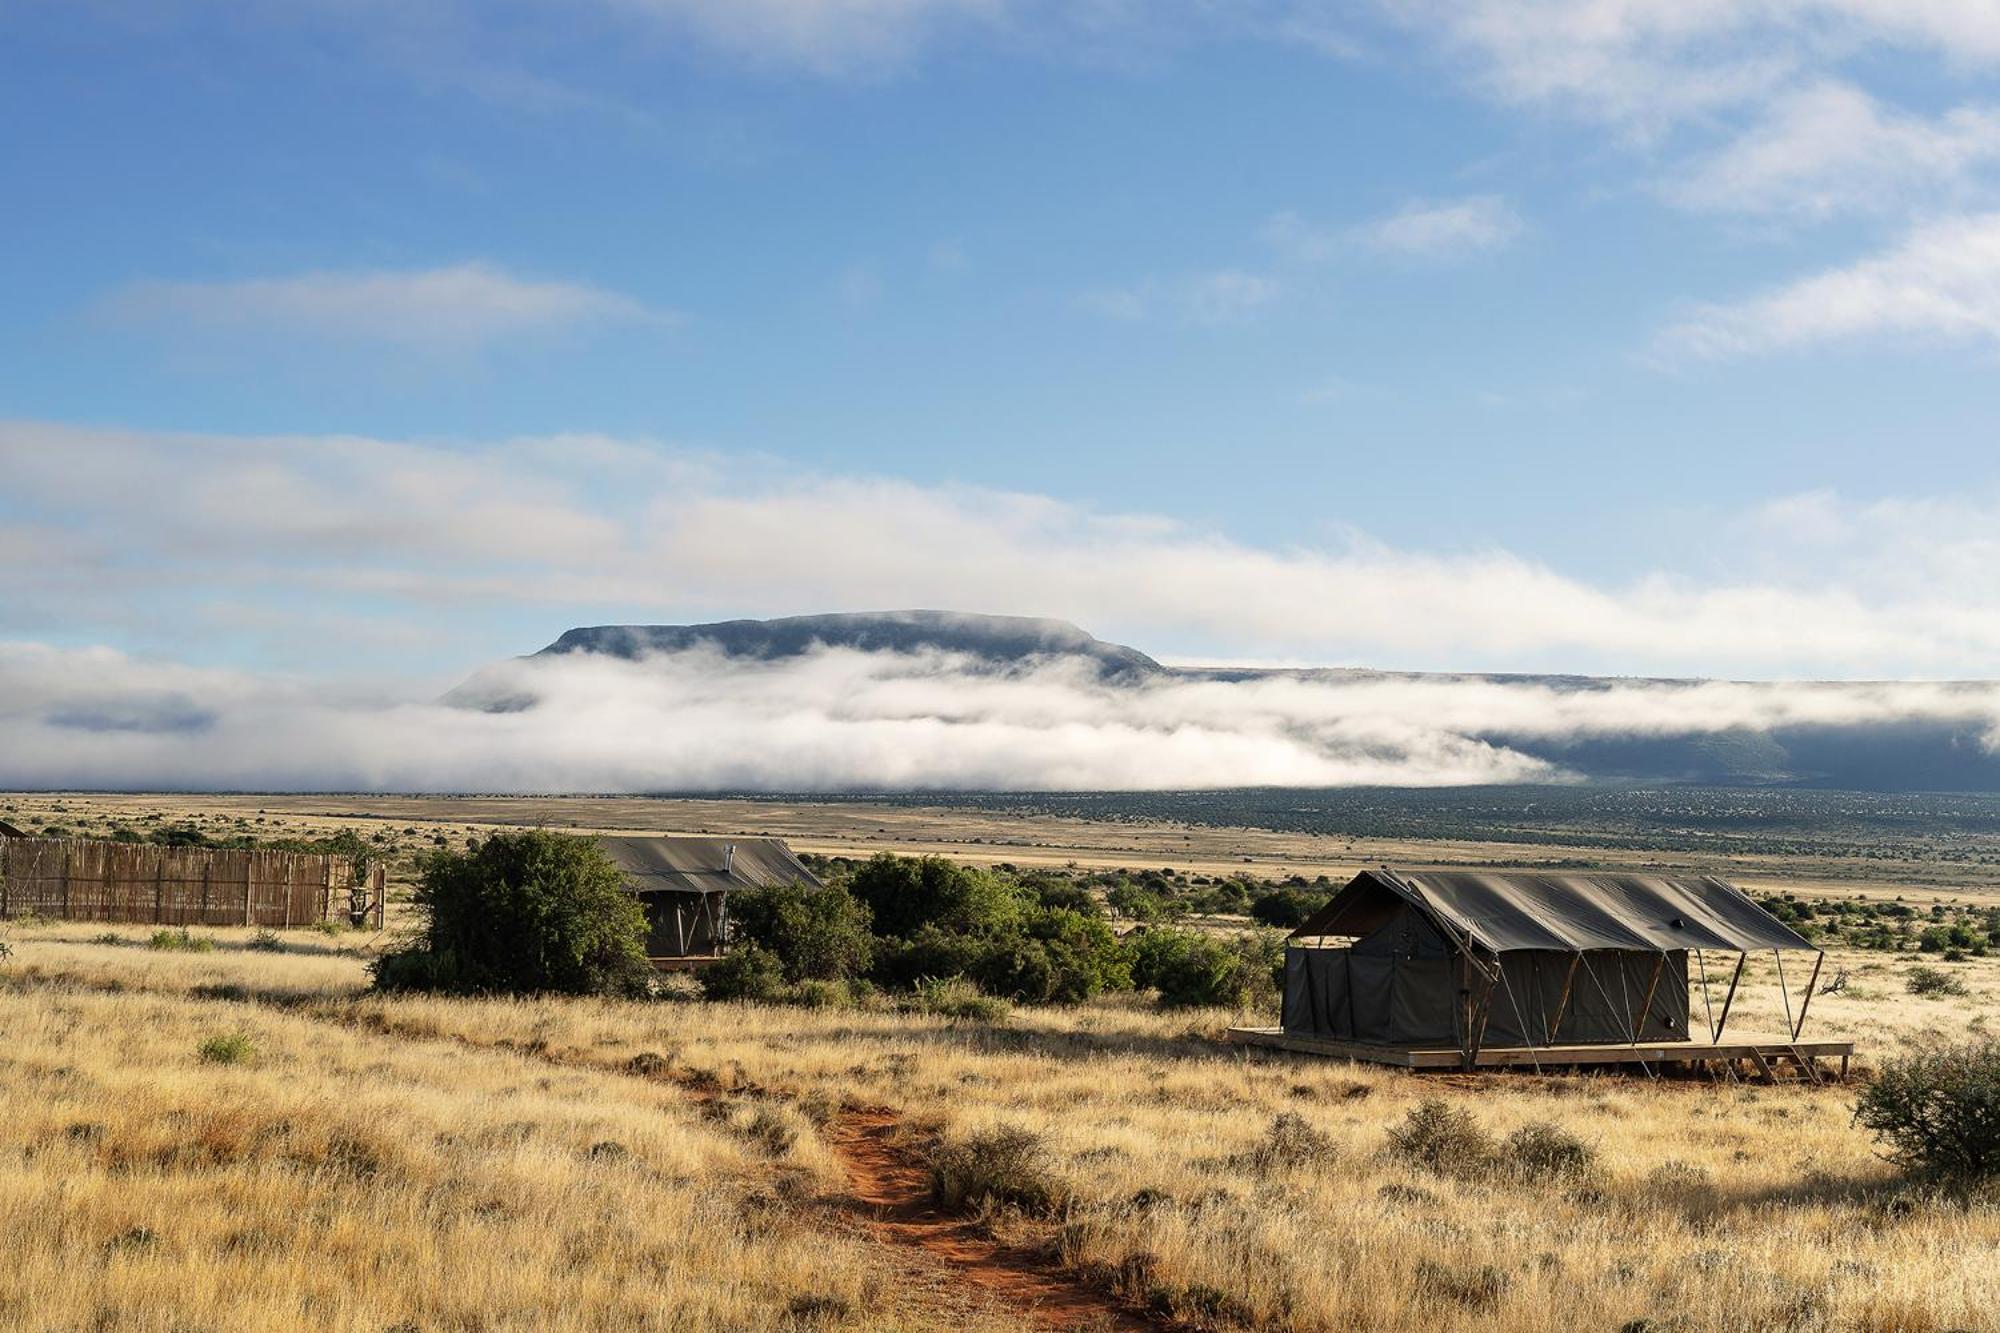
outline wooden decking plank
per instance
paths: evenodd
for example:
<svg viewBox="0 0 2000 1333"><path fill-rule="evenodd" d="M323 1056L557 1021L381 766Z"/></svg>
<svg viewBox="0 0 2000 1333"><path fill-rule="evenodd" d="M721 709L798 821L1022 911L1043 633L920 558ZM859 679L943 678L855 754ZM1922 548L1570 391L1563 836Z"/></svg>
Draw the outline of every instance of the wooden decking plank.
<svg viewBox="0 0 2000 1333"><path fill-rule="evenodd" d="M1626 1044L1488 1047L1477 1052L1476 1067L1501 1068L1528 1065L1603 1065L1745 1059L1768 1071L1770 1056L1786 1056L1802 1064L1815 1057L1846 1058L1854 1052L1851 1040L1795 1041L1780 1037L1741 1037L1723 1042L1658 1042L1639 1045ZM1227 1038L1234 1043L1409 1068L1452 1068L1463 1064L1463 1052L1448 1048L1425 1048L1349 1041L1287 1032L1277 1028L1229 1028Z"/></svg>

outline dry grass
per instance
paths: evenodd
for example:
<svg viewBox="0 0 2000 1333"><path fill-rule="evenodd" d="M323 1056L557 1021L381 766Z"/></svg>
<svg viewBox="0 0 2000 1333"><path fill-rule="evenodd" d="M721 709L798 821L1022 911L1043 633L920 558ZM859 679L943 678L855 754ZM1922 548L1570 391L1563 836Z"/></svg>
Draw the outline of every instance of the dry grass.
<svg viewBox="0 0 2000 1333"><path fill-rule="evenodd" d="M150 954L69 925L15 931L11 972L41 981L0 995L9 1039L0 1102L0 1246L27 1261L0 1276L0 1322L79 1326L106 1309L135 1321L172 1287L185 1323L217 1327L529 1326L558 1308L569 1326L782 1327L801 1296L830 1295L828 1325L874 1326L885 1256L847 1232L812 1240L799 1224L744 1224L746 1202L779 1190L838 1191L840 1175L813 1125L844 1102L897 1106L917 1126L960 1142L1008 1125L1039 1130L1069 1209L1059 1222L1022 1221L1076 1265L1198 1323L1293 1329L1615 1329L1641 1318L1671 1328L1989 1329L2000 1306L2000 1212L1908 1192L1852 1123L1849 1091L1502 1075L1470 1082L1221 1048L1211 1040L1230 1015L1160 1015L1132 1002L1016 1014L1000 1027L915 1015L709 1005L382 999L358 995L363 960L347 953ZM1851 974L1848 992L1814 999L1815 1031L1854 1034L1869 1049L1982 1023L2000 998L2000 961L1959 964L1969 996L1917 1001L1899 983L1910 961L1858 954L1828 960ZM1532 1124L1557 1125L1595 1150L1583 1175L1421 1170L1387 1152L1388 1130L1428 1095L1470 1110L1494 1141ZM707 1118L686 1092L632 1068L721 1088L768 1089ZM248 1065L202 1065L195 1048L205 1035L242 1030L257 1050ZM1783 1014L1764 980L1731 1028L1775 1030ZM913 1328L965 1324L927 1295L904 1315ZM282 997L289 1009L200 998L230 984ZM1286 1141L1314 1144L1311 1154L1270 1151L1281 1117ZM630 1156L592 1157L601 1140Z"/></svg>

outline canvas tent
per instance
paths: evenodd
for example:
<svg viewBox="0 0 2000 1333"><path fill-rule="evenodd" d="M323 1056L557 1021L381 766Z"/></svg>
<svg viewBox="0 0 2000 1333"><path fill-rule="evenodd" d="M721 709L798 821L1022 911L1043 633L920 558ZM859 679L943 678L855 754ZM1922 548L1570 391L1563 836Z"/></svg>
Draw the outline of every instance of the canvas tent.
<svg viewBox="0 0 2000 1333"><path fill-rule="evenodd" d="M1718 1041L1748 952L1810 950L1814 947L1724 880L1634 874L1446 871L1405 873L1384 868L1362 872L1293 933L1287 949L1282 1031L1360 1043L1457 1049L1469 1067L1481 1046L1534 1047L1689 1041L1695 1024L1703 1041ZM1700 981L1701 1010L1691 1006L1692 983ZM1802 1027L1809 983L1792 1034ZM1710 965L1710 954L1737 955Z"/></svg>
<svg viewBox="0 0 2000 1333"><path fill-rule="evenodd" d="M798 883L817 886L818 881L781 839L767 837L606 836L595 841L623 873L628 890L638 895L648 920L648 955L658 964L669 965L719 956L728 943L728 894L745 889Z"/></svg>

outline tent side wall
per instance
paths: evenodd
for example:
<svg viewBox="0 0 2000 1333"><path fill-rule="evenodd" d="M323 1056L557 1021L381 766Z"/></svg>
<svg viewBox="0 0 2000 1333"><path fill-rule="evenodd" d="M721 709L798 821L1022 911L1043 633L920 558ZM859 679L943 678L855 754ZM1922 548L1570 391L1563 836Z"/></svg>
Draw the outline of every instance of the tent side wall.
<svg viewBox="0 0 2000 1333"><path fill-rule="evenodd" d="M1483 1046L1687 1041L1690 1031L1687 953L1524 951L1500 956L1504 984L1495 988L1481 1036ZM1433 930L1430 939L1408 949L1384 948L1377 936L1357 942L1354 948L1288 947L1281 1023L1288 1033L1394 1045L1461 1047L1459 959ZM1635 1034L1633 1019L1650 991L1652 999ZM1383 929L1400 937L1405 923L1400 920Z"/></svg>

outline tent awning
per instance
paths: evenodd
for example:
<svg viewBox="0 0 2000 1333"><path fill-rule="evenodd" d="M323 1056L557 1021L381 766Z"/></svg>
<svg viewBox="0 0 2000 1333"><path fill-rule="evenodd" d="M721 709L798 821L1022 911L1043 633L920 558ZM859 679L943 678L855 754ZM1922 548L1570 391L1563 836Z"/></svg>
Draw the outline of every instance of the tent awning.
<svg viewBox="0 0 2000 1333"><path fill-rule="evenodd" d="M767 837L602 836L594 840L625 875L629 889L641 893L666 891L689 893L721 892L798 883L817 886L818 881L781 839Z"/></svg>
<svg viewBox="0 0 2000 1333"><path fill-rule="evenodd" d="M1337 933L1329 928L1356 915L1356 907L1370 897L1390 892L1432 916L1455 938L1467 938L1493 954L1526 950L1710 950L1813 949L1813 945L1765 911L1734 885L1713 876L1677 877L1638 874L1451 871L1398 872L1386 868L1362 872L1292 934L1295 939Z"/></svg>

